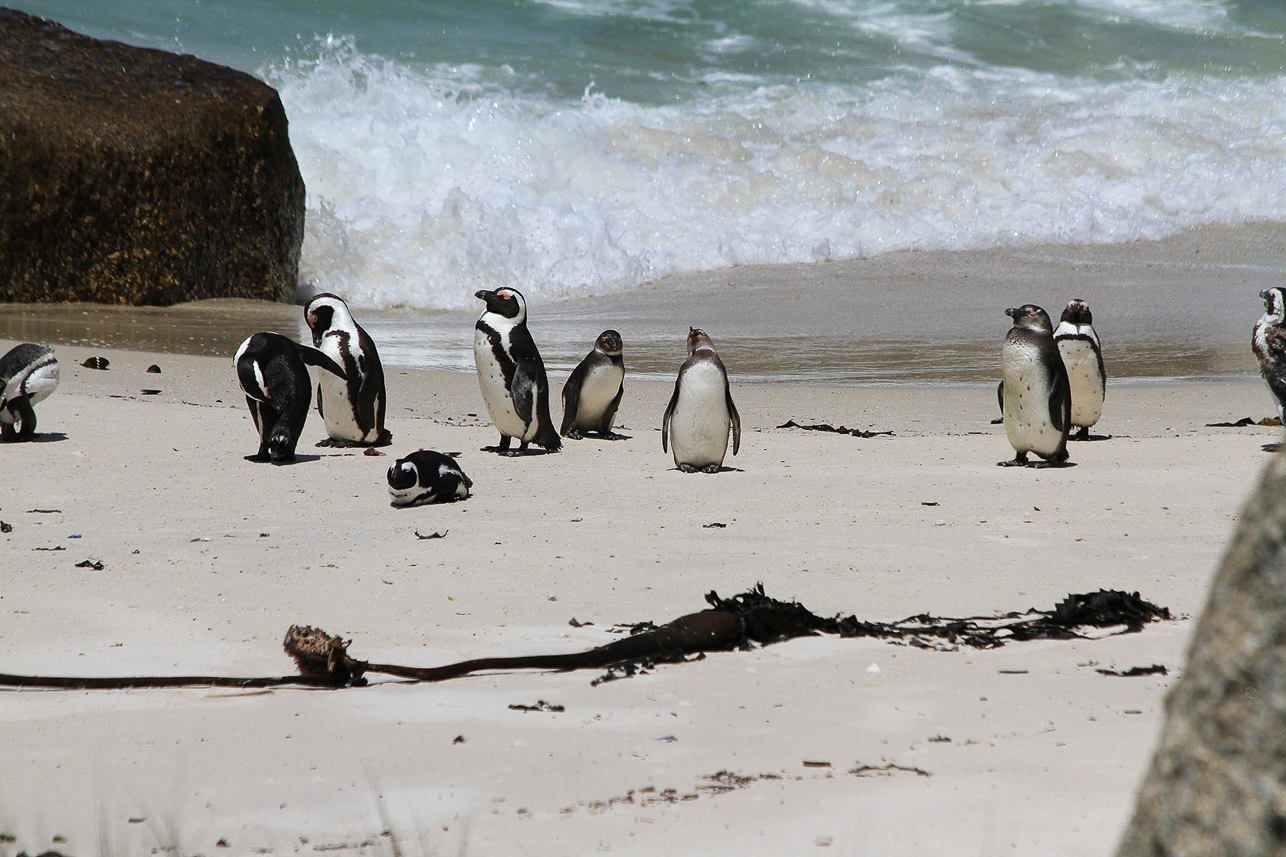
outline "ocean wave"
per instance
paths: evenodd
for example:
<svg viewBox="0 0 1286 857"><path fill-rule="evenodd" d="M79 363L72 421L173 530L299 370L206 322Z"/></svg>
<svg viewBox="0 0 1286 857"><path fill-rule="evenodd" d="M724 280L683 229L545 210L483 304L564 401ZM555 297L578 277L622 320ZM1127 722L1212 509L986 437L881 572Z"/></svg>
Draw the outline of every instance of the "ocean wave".
<svg viewBox="0 0 1286 857"><path fill-rule="evenodd" d="M817 83L711 86L708 96L676 106L644 106L611 97L590 85L576 102L536 94L513 70L440 67L419 70L358 51L350 40L331 38L311 60L278 67L271 74L290 115L292 140L309 193L301 276L366 307L458 308L471 306L476 289L510 284L539 299L627 290L671 274L751 264L813 262L894 251L1158 238L1198 224L1286 218L1286 79L1243 79L1186 75L1111 83L1019 69L942 64L853 86Z"/></svg>

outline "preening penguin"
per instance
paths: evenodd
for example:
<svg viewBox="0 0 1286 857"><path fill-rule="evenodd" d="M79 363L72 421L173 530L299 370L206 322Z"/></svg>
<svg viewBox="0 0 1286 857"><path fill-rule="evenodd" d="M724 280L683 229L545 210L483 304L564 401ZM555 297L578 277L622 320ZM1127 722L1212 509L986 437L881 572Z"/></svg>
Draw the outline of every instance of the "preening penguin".
<svg viewBox="0 0 1286 857"><path fill-rule="evenodd" d="M730 428L734 455L738 453L741 429L739 414L732 399L726 370L709 337L703 330L690 328L687 341L689 356L679 371L672 396L663 415L662 426L662 441L663 451L672 446L674 463L683 472L719 472L726 453Z"/></svg>
<svg viewBox="0 0 1286 857"><path fill-rule="evenodd" d="M312 333L313 345L343 368L345 378L322 372L318 381L317 408L325 423L329 440L343 444L384 446L392 440L384 424L386 405L385 377L375 344L366 331L354 321L345 301L334 294L324 293L312 298L304 308L305 319Z"/></svg>
<svg viewBox="0 0 1286 857"><path fill-rule="evenodd" d="M444 454L429 450L421 450L396 460L386 472L392 506L409 506L451 501L468 497L473 483L464 473L455 460Z"/></svg>
<svg viewBox="0 0 1286 857"><path fill-rule="evenodd" d="M1071 395L1071 425L1078 429L1072 439L1089 440L1089 428L1096 424L1101 416L1105 395L1106 374L1102 357L1100 340L1094 328L1091 310L1085 300L1073 299L1068 303L1054 332L1054 338L1068 375Z"/></svg>
<svg viewBox="0 0 1286 857"><path fill-rule="evenodd" d="M23 343L11 349L0 358L0 435L5 441L30 440L34 435L37 422L33 406L46 398L57 388L60 378L60 367L52 348L46 345L31 343Z"/></svg>
<svg viewBox="0 0 1286 857"><path fill-rule="evenodd" d="M1008 439L1017 453L1014 459L1000 462L1001 465L1026 465L1028 452L1033 452L1049 464L1064 463L1068 457L1066 446L1070 426L1071 398L1067 373L1053 337L1053 327L1048 315L1041 307L1026 303L1023 307L1005 309L1005 313L1013 319L1013 325L1007 334L1002 357L1003 419Z"/></svg>
<svg viewBox="0 0 1286 857"><path fill-rule="evenodd" d="M311 381L306 364L317 366L343 378L343 369L329 357L318 350L297 343L277 333L261 332L250 336L240 346L232 360L260 439L259 451L249 459L256 461L289 462L295 459L295 449L311 403Z"/></svg>
<svg viewBox="0 0 1286 857"><path fill-rule="evenodd" d="M474 352L480 388L491 419L501 436L499 445L483 449L504 454L521 454L532 441L550 452L558 452L562 442L552 423L548 405L549 388L545 367L526 325L527 313L525 299L516 289L479 290L475 296L485 302L487 308L475 324ZM516 453L509 453L510 438L517 438L521 443Z"/></svg>
<svg viewBox="0 0 1286 857"><path fill-rule="evenodd" d="M1258 361L1261 374L1274 398L1281 421L1286 427L1286 330L1282 327L1286 319L1286 289L1275 287L1258 293L1265 303L1265 312L1253 327L1252 349Z"/></svg>
<svg viewBox="0 0 1286 857"><path fill-rule="evenodd" d="M608 440L618 440L623 438L611 431L613 421L623 395L624 362L622 356L622 339L617 331L610 329L602 332L597 339L592 350L574 369L563 387L562 398L564 413L560 433L572 439L582 439L582 432L594 432Z"/></svg>

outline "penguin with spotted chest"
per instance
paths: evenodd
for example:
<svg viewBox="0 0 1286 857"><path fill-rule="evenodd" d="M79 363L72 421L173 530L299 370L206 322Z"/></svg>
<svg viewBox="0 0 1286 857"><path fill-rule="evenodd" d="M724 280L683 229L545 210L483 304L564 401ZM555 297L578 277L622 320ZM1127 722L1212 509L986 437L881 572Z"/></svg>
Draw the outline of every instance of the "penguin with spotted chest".
<svg viewBox="0 0 1286 857"><path fill-rule="evenodd" d="M1007 334L1002 354L1002 396L1003 420L1007 437L1016 454L1014 459L998 462L1003 466L1026 466L1028 453L1034 453L1044 461L1036 466L1062 465L1068 461L1067 440L1071 425L1071 394L1067 372L1053 336L1053 325L1045 310L1032 304L1005 309L1006 315L1013 319L1013 325Z"/></svg>
<svg viewBox="0 0 1286 857"><path fill-rule="evenodd" d="M501 436L498 445L482 449L506 455L522 454L532 441L549 452L557 452L563 443L552 421L549 409L549 386L543 361L527 327L527 310L525 298L517 289L504 287L496 290L478 290L474 296L486 303L486 309L475 324L474 353L480 389L492 421ZM520 444L518 451L510 451L511 439L517 439Z"/></svg>
<svg viewBox="0 0 1286 857"><path fill-rule="evenodd" d="M726 369L706 331L690 327L687 342L689 356L679 371L672 396L663 415L661 440L663 451L671 448L676 468L687 473L697 472L716 473L721 470L731 432L734 456L738 453L741 433L740 417L731 395Z"/></svg>
<svg viewBox="0 0 1286 857"><path fill-rule="evenodd" d="M317 387L317 410L325 422L328 438L322 445L341 446L351 445L382 446L391 443L391 434L384 426L386 407L385 380L381 362L374 342L365 329L354 320L345 301L335 294L323 293L315 296L305 306L304 315L312 336L313 345L345 369L345 377L341 378L329 373L321 374Z"/></svg>

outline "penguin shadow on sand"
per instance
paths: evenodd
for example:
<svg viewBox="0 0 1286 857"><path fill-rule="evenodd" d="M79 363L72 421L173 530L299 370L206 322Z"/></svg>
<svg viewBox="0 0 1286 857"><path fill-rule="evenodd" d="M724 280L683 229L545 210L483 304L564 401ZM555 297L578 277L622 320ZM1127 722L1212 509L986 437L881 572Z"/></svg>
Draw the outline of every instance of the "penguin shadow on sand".
<svg viewBox="0 0 1286 857"><path fill-rule="evenodd" d="M51 443L64 441L68 439L68 434L61 432L38 432L27 436L4 441L6 443L24 444L25 443Z"/></svg>

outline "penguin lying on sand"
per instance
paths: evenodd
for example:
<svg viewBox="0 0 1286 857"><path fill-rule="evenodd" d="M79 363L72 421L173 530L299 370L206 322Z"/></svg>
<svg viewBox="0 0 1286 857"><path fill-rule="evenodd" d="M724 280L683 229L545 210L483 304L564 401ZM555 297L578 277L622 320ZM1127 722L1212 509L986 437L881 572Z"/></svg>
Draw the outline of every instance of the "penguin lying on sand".
<svg viewBox="0 0 1286 857"><path fill-rule="evenodd" d="M11 349L0 358L0 435L5 441L30 440L34 435L37 422L33 406L46 398L57 388L60 378L60 367L52 348L46 345L31 343L23 343Z"/></svg>
<svg viewBox="0 0 1286 857"><path fill-rule="evenodd" d="M609 329L602 332L596 340L593 350L576 366L563 387L562 394L564 413L560 433L572 439L581 439L584 432L594 432L607 440L620 440L622 436L611 432L612 424L623 395L624 368L621 336L617 331Z"/></svg>
<svg viewBox="0 0 1286 857"><path fill-rule="evenodd" d="M386 407L385 377L375 344L366 331L354 321L345 302L335 294L323 293L312 298L304 308L305 319L312 333L313 345L343 368L346 377L341 378L325 373L320 376L317 391L317 409L325 422L329 440L336 445L348 444L382 446L391 442L391 434L384 426Z"/></svg>
<svg viewBox="0 0 1286 857"><path fill-rule="evenodd" d="M451 501L468 497L473 483L465 474L453 458L439 452L428 450L420 450L395 461L386 472L392 506L409 506Z"/></svg>
<svg viewBox="0 0 1286 857"><path fill-rule="evenodd" d="M288 462L294 460L296 446L311 403L312 386L306 364L317 366L340 377L344 377L342 368L321 351L297 343L277 333L260 332L246 339L239 347L233 359L238 378L260 438L259 451L248 459L256 461Z"/></svg>
<svg viewBox="0 0 1286 857"><path fill-rule="evenodd" d="M1265 303L1265 312L1253 327L1252 349L1258 361L1261 374L1274 398L1280 420L1286 427L1286 326L1286 289L1275 287L1258 293Z"/></svg>
<svg viewBox="0 0 1286 857"><path fill-rule="evenodd" d="M1105 396L1106 377L1099 338L1094 328L1091 310L1085 300L1073 299L1068 303L1061 316L1060 323L1054 332L1054 338L1068 375L1071 395L1071 425L1079 430L1071 438L1088 441L1090 428L1100 420Z"/></svg>
<svg viewBox="0 0 1286 857"><path fill-rule="evenodd" d="M545 367L526 325L527 310L524 297L515 289L505 287L492 291L480 290L474 295L485 302L487 308L475 324L474 352L480 388L492 421L501 436L499 445L483 449L510 455L523 453L531 441L551 452L559 451L562 441L551 420L548 401L549 389ZM519 450L511 453L509 448L511 437L520 440Z"/></svg>
<svg viewBox="0 0 1286 857"><path fill-rule="evenodd" d="M1068 457L1066 446L1070 426L1071 398L1067 373L1053 337L1053 327L1048 315L1041 307L1030 304L1004 310L1014 320L1003 347L1002 369L1002 397L1003 419L1008 439L1016 452L1015 459L1000 462L1001 466L1027 465L1027 453L1032 452L1045 460L1043 466L1065 463Z"/></svg>
<svg viewBox="0 0 1286 857"><path fill-rule="evenodd" d="M662 441L663 451L672 446L674 463L683 472L702 471L713 474L720 470L726 453L730 428L732 434L734 455L738 453L741 429L739 415L731 396L726 370L709 337L703 330L690 328L687 341L689 356L679 371L672 396L663 415L662 426Z"/></svg>

